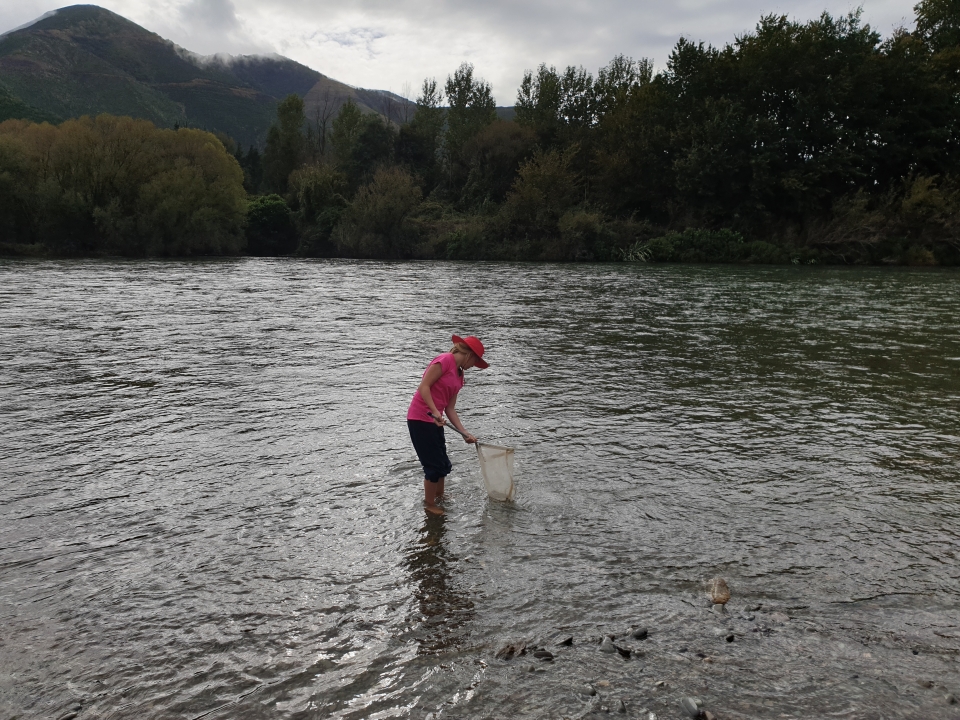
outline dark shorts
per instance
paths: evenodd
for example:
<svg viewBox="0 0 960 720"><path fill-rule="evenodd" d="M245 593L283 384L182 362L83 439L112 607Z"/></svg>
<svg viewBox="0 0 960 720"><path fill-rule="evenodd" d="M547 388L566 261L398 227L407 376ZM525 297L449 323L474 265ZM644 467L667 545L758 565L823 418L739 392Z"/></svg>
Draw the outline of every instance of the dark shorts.
<svg viewBox="0 0 960 720"><path fill-rule="evenodd" d="M424 470L425 478L431 482L437 482L448 475L452 470L452 465L447 455L443 429L431 422L408 420L407 423L413 445Z"/></svg>

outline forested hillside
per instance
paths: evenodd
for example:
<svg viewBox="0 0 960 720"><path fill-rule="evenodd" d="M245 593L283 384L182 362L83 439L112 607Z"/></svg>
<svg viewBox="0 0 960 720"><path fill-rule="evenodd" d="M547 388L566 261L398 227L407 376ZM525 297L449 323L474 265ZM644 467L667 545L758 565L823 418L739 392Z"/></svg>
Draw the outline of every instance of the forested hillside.
<svg viewBox="0 0 960 720"><path fill-rule="evenodd" d="M680 38L661 72L648 60L618 56L594 74L581 67L556 68L543 65L527 72L516 96L514 121L500 120L490 86L466 63L441 82L425 80L413 112L386 103L380 112L317 91L306 105L298 93L280 101L262 152L220 137L250 197L246 216L245 251L256 254L405 258L960 265L960 6L953 0L924 0L917 5L914 25L883 38L854 14L800 22L776 15L762 18L755 29L719 49ZM207 251L198 236L188 245L157 241L131 190L123 199L98 182L103 154L83 153L83 143L49 125L0 124L0 181L20 221L0 227L0 241L34 248L135 254ZM74 162L72 176L51 171L53 161ZM218 243L222 251L239 251L241 245ZM97 118L92 128L120 121Z"/></svg>
<svg viewBox="0 0 960 720"><path fill-rule="evenodd" d="M321 81L341 103L351 96L369 112L378 109L370 104L381 99L382 93L353 89L284 57L201 58L110 11L89 4L63 8L22 29L0 36L0 120L17 119L60 121L85 115L111 114L146 119L161 127L187 126L224 133L243 145L261 145L275 115L277 102L292 93L304 97Z"/></svg>

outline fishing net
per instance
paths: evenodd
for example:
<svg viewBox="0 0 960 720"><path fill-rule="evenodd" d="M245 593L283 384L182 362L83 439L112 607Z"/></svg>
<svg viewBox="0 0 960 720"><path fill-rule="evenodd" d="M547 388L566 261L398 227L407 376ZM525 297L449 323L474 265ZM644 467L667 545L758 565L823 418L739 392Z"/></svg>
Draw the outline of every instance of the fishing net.
<svg viewBox="0 0 960 720"><path fill-rule="evenodd" d="M488 494L493 500L508 501L512 500L514 492L514 449L507 447L483 443L476 443L476 446L485 488Z"/></svg>

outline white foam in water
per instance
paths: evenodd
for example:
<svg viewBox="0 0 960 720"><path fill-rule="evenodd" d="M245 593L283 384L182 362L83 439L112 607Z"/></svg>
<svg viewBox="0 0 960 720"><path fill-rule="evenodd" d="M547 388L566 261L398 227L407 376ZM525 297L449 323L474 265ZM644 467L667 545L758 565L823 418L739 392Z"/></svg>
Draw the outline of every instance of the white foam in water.
<svg viewBox="0 0 960 720"><path fill-rule="evenodd" d="M490 498L500 501L512 501L515 487L514 482L514 449L507 447L483 443L476 443L476 446L485 488Z"/></svg>

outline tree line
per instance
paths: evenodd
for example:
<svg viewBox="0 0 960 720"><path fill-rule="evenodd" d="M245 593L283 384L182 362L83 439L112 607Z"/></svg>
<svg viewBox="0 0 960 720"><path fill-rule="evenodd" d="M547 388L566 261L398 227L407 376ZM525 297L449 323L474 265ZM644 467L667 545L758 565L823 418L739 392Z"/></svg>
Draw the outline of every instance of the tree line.
<svg viewBox="0 0 960 720"><path fill-rule="evenodd" d="M114 254L125 255L205 255L238 254L246 248L247 195L243 187L243 172L215 135L194 129L159 129L149 121L103 115L67 121L57 126L12 119L0 124L0 244L0 250L16 253L45 252L66 255Z"/></svg>
<svg viewBox="0 0 960 720"><path fill-rule="evenodd" d="M773 15L762 18L754 30L719 48L680 39L660 72L648 60L617 56L594 75L581 67L542 66L526 72L516 95L514 121L498 120L490 85L464 63L441 84L425 79L412 116L397 119L363 112L348 100L330 122L307 123L303 101L295 95L282 101L263 148L242 149L220 137L220 162L233 168L210 186L237 199L241 219L230 216L211 242L183 241L190 251L388 258L930 264L960 265L960 7L955 0L924 0L915 6L915 28L897 30L886 40L861 21L859 11L837 19L828 14L804 23ZM64 238L65 227L88 241L120 252L177 252L172 227L198 239L205 226L185 211L176 224L145 195L132 197L136 181L122 182L124 196L65 189L57 173L50 181L31 136L55 131L79 137L77 128L138 122L96 118L61 127L0 124L0 182L22 191L2 229L3 237ZM190 158L177 165L159 150L151 150L161 172L144 175L148 182L175 182L175 172L200 184ZM85 221L29 226L42 203L55 203L49 218L83 216ZM219 195L209 219L229 206ZM183 199L204 197L198 184Z"/></svg>

